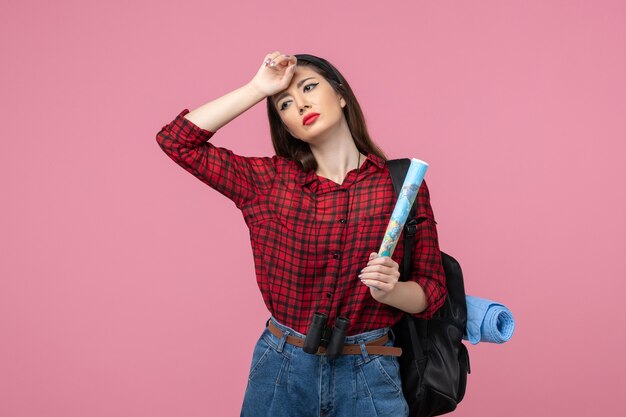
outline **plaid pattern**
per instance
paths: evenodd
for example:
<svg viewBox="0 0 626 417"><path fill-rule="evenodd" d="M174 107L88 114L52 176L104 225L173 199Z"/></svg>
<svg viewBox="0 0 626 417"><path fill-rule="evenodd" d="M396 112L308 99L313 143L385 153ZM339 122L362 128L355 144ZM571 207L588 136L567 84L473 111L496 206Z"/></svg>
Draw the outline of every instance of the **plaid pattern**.
<svg viewBox="0 0 626 417"><path fill-rule="evenodd" d="M280 322L305 335L313 313L317 311L327 313L330 326L339 315L351 319L349 335L395 324L402 317L402 311L374 300L358 277L359 271L367 264L369 253L378 250L396 201L393 185L384 159L370 153L361 167L357 179L357 169L350 171L341 185L317 175L314 170L303 172L295 162L282 157L243 157L207 142L215 133L202 129L183 117L190 110L184 109L172 122L164 126L156 137L158 144L167 155L186 170L233 201L241 211L249 228L258 285L268 310ZM418 225L412 278L424 288L428 304L427 310L414 316L428 318L444 303L447 293L434 216L430 204L427 184L423 182L418 194L417 217L426 218ZM402 266L403 242L402 235L392 258Z"/></svg>

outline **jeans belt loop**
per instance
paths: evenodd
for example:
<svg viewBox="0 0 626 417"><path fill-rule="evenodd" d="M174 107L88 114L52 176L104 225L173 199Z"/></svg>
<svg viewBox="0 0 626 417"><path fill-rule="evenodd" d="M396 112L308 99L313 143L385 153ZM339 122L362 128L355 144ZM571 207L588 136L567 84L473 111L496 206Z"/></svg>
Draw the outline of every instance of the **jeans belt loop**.
<svg viewBox="0 0 626 417"><path fill-rule="evenodd" d="M284 330L283 333L282 337L278 342L276 350L281 353L283 352L284 346L289 335L289 330Z"/></svg>
<svg viewBox="0 0 626 417"><path fill-rule="evenodd" d="M361 351L361 353L366 364L367 363L371 360L365 344L365 341L361 340L359 340L357 341Z"/></svg>

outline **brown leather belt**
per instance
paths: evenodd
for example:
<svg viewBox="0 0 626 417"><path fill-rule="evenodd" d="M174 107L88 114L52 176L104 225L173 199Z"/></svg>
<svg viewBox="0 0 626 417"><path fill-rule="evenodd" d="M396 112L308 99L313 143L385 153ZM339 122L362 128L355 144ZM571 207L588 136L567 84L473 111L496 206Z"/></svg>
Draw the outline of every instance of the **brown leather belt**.
<svg viewBox="0 0 626 417"><path fill-rule="evenodd" d="M365 343L366 350L368 354L375 355L401 356L402 352L402 349L398 347L384 346L388 340L388 336L385 335L377 339ZM359 344L345 344L342 351L342 354L347 355L358 355L362 353ZM304 339L297 337L288 335L286 339L286 343L300 347L304 347ZM283 332L270 321L268 327L271 333L278 338L283 338ZM318 349L317 354L321 355L325 354L326 350L322 345Z"/></svg>

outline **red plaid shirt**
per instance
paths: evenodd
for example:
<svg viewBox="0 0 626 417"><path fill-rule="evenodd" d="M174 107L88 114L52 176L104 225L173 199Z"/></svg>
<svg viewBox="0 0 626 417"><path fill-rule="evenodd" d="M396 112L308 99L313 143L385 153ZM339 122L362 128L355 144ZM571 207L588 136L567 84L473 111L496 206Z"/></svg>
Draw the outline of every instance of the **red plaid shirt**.
<svg viewBox="0 0 626 417"><path fill-rule="evenodd" d="M369 155L357 173L357 169L350 171L341 185L316 174L314 170L303 172L295 162L282 157L243 157L207 142L215 133L202 129L183 117L189 110L185 109L170 123L162 128L156 137L158 144L169 157L186 170L233 201L242 212L250 232L257 282L268 310L280 322L305 335L314 312L324 312L329 316L328 324L332 325L336 317L343 316L352 320L348 335L355 334L395 324L404 312L372 299L368 288L358 278L359 271L367 265L369 253L378 251L397 199L385 160L373 154ZM411 280L416 281L424 290L429 307L417 317L429 318L444 302L447 293L434 217L430 204L428 189L424 181L418 193L417 217L427 218L418 225ZM404 244L402 235L391 258L401 265Z"/></svg>

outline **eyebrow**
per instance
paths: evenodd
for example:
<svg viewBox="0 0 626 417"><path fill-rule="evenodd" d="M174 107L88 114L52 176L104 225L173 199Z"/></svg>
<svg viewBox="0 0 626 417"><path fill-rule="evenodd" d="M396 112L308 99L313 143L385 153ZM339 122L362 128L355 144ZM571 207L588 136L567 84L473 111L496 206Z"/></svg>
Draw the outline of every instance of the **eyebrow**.
<svg viewBox="0 0 626 417"><path fill-rule="evenodd" d="M274 103L276 104L284 97L288 95L289 94L285 92L281 94L274 100ZM302 80L297 83L297 87L300 88L303 83L308 80L311 79L316 78L314 77L309 77Z"/></svg>

